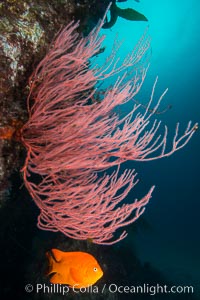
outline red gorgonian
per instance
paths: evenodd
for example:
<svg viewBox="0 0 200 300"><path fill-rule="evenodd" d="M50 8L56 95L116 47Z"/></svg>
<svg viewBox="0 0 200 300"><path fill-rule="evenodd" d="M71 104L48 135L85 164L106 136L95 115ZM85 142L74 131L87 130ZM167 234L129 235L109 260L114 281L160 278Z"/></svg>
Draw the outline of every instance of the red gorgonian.
<svg viewBox="0 0 200 300"><path fill-rule="evenodd" d="M89 239L98 244L113 244L127 236L126 230L118 238L114 238L115 231L135 221L144 211L146 205L151 197L154 186L149 191L142 199L120 205L129 192L137 182L135 170L126 170L119 176L119 169L121 164L128 160L146 161L168 156L186 145L197 127L197 123L192 126L190 121L183 134L179 136L179 125L177 125L171 148L167 151L167 126L161 136L159 132L161 123L153 118L166 91L161 96L156 105L151 109L157 78L154 84L149 102L144 112L140 113L141 105L134 102L134 98L138 93L145 78L147 68L143 67L142 60L145 56L150 46L150 41L146 32L142 37L132 52L123 61L115 60L115 50L103 67L90 67L89 60L99 53L103 37L98 37L102 24L98 25L87 37L80 37L76 31L78 24L71 22L58 36L50 50L37 67L30 79L30 93L28 99L28 105L29 119L21 131L22 140L27 150L27 157L22 170L25 184L33 199L39 208L38 226L42 229L62 232L69 237L82 240ZM106 88L100 101L91 101L98 93L97 84L114 75L117 78L113 86ZM116 112L115 108L129 101L132 105L132 109L126 116L122 117ZM101 175L104 170L116 165L116 170L110 175Z"/></svg>

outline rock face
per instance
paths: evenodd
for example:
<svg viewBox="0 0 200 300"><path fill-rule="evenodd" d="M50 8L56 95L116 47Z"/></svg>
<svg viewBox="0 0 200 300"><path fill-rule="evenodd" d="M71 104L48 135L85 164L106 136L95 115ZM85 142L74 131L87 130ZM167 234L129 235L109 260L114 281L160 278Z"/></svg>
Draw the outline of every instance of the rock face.
<svg viewBox="0 0 200 300"><path fill-rule="evenodd" d="M8 193L9 183L8 179L15 169L19 172L20 158L24 159L22 144L17 141L16 131L27 120L26 99L29 91L28 82L29 77L35 67L45 54L50 44L56 33L72 19L76 20L80 19L80 30L87 32L93 27L98 20L98 5L95 12L94 8L97 1L79 0L49 0L45 1L39 0L4 0L0 5L0 203L2 203L3 194ZM92 9L94 16L91 23L89 15ZM105 0L105 5L102 5L101 16L107 4Z"/></svg>

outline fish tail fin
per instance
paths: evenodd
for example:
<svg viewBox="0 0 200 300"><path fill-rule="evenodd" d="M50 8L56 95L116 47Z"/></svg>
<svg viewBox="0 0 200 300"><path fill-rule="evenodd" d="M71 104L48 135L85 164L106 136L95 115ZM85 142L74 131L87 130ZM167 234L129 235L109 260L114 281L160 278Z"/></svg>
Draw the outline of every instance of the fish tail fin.
<svg viewBox="0 0 200 300"><path fill-rule="evenodd" d="M54 266L55 262L54 258L51 253L51 251L47 251L46 254L47 259L48 261L48 265L47 269L45 273L47 276L55 272L54 270Z"/></svg>
<svg viewBox="0 0 200 300"><path fill-rule="evenodd" d="M57 272L58 266L59 261L62 259L62 251L56 249L52 249L52 250L46 252L46 256L48 260L48 267L45 274L47 276L51 275L50 276L50 282L54 284L61 283L59 284L63 284L66 282L64 281L63 283L63 277Z"/></svg>
<svg viewBox="0 0 200 300"><path fill-rule="evenodd" d="M63 252L57 249L51 249L51 252L53 257L56 262L60 262L63 257Z"/></svg>

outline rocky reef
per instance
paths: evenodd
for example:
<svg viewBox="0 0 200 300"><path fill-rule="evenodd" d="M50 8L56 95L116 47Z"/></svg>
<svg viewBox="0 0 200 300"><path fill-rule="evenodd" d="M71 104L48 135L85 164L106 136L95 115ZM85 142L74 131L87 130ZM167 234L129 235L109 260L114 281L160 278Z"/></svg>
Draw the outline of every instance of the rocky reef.
<svg viewBox="0 0 200 300"><path fill-rule="evenodd" d="M28 80L30 75L47 51L50 44L57 32L73 19L80 20L80 25L79 30L85 34L93 28L104 13L109 1L102 1L101 5L98 1L76 0L49 0L45 1L37 0L27 0L23 1L19 0L6 0L0 3L0 109L0 207L7 198L11 187L10 175L19 171L24 159L24 149L20 142L20 138L18 134L20 128L28 118L26 106L26 99L29 92Z"/></svg>

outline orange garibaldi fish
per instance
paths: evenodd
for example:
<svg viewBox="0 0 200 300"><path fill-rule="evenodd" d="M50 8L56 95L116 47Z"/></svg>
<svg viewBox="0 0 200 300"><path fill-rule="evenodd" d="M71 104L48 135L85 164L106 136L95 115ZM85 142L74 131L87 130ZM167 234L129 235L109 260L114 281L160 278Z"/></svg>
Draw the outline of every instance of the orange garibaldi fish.
<svg viewBox="0 0 200 300"><path fill-rule="evenodd" d="M94 284L103 276L103 272L101 268L96 260L91 254L84 252L64 252L57 249L53 249L46 253L49 263L49 270L47 275L52 275L49 282L56 284L66 284L72 287L79 289L83 287L87 287Z"/></svg>

